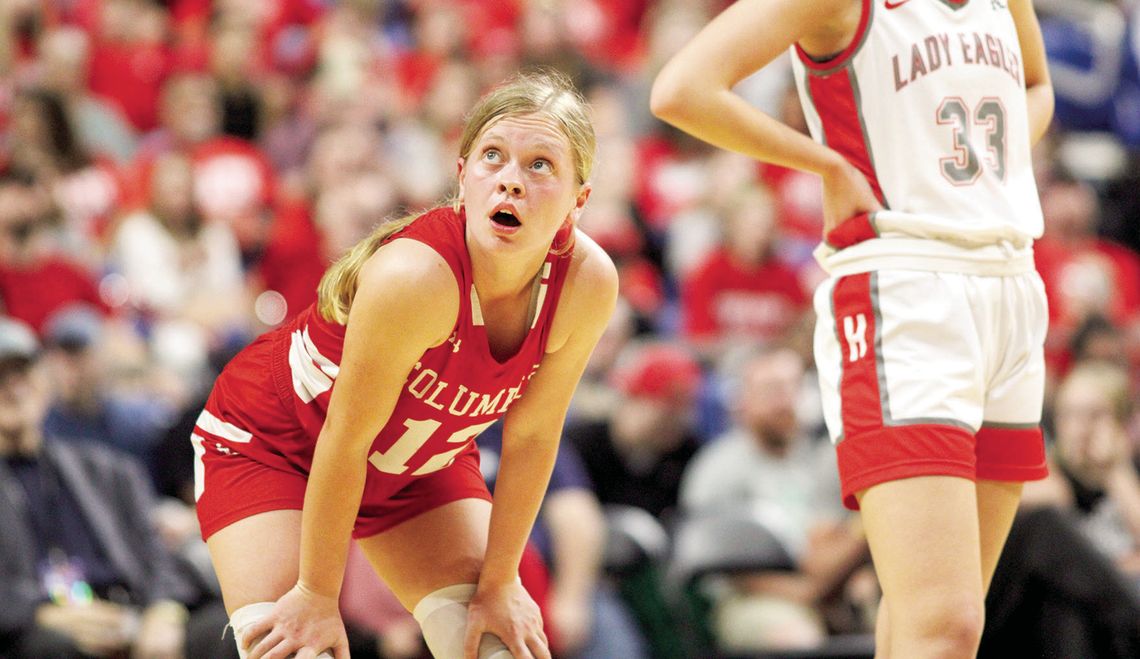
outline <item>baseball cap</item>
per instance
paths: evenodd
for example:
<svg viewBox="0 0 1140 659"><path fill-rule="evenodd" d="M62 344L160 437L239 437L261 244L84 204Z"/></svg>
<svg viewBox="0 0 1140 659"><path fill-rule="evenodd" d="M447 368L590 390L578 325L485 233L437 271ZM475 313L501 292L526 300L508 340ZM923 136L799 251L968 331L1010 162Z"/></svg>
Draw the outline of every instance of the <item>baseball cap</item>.
<svg viewBox="0 0 1140 659"><path fill-rule="evenodd" d="M40 351L40 345L35 334L29 326L16 319L0 317L0 362L21 362L25 364L35 361Z"/></svg>
<svg viewBox="0 0 1140 659"><path fill-rule="evenodd" d="M702 377L700 366L690 351L680 345L665 343L656 343L633 347L632 352L619 359L612 375L612 381L615 387L627 396L653 399L670 402L684 402L692 399L700 384Z"/></svg>
<svg viewBox="0 0 1140 659"><path fill-rule="evenodd" d="M69 351L76 352L83 350L97 343L102 333L104 325L104 318L97 310L87 304L75 304L66 307L50 315L44 323L44 340L46 344Z"/></svg>

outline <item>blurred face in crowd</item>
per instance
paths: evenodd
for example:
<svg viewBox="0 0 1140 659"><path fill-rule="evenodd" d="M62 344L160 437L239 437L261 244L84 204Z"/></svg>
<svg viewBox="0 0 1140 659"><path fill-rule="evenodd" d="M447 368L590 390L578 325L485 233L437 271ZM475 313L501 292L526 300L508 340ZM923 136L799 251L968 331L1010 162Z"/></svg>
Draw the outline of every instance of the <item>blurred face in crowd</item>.
<svg viewBox="0 0 1140 659"><path fill-rule="evenodd" d="M172 78L164 88L161 104L162 123L184 146L198 144L216 136L220 132L221 122L221 110L219 92L213 80L207 76L196 74L188 74Z"/></svg>
<svg viewBox="0 0 1140 659"><path fill-rule="evenodd" d="M46 414L50 401L50 388L44 370L38 363L19 358L0 359L0 454L25 453L33 452L38 448L40 433L39 428Z"/></svg>
<svg viewBox="0 0 1140 659"><path fill-rule="evenodd" d="M1055 440L1060 459L1072 473L1089 485L1099 485L1111 469L1122 464L1131 464L1130 447L1125 428L1129 410L1130 387L1127 374L1115 365L1091 363L1078 366L1067 376L1058 389L1054 412Z"/></svg>
<svg viewBox="0 0 1140 659"><path fill-rule="evenodd" d="M26 185L12 181L0 181L0 262L9 263L25 262L34 256L34 239L50 215L51 210L50 199L41 187Z"/></svg>
<svg viewBox="0 0 1140 659"><path fill-rule="evenodd" d="M1065 241L1076 241L1093 236L1097 210L1097 204L1095 194L1091 187L1081 183L1062 181L1048 184L1041 193L1041 199L1047 235L1054 239Z"/></svg>
<svg viewBox="0 0 1140 659"><path fill-rule="evenodd" d="M639 453L657 455L667 453L680 445L688 429L691 401L679 401L650 396L626 396L614 409L611 424L612 435L615 445L626 454Z"/></svg>
<svg viewBox="0 0 1140 659"><path fill-rule="evenodd" d="M725 220L725 244L737 259L746 264L760 264L767 259L773 244L775 228L775 210L770 196L765 189L755 186L751 186L737 192L729 206Z"/></svg>
<svg viewBox="0 0 1140 659"><path fill-rule="evenodd" d="M743 370L737 404L740 421L751 432L758 443L767 451L779 454L785 453L797 437L798 421L796 414L797 401L802 385L804 367L800 356L790 349L780 349L749 359Z"/></svg>
<svg viewBox="0 0 1140 659"><path fill-rule="evenodd" d="M152 208L161 220L174 232L192 230L191 224L196 218L194 206L194 182L192 165L188 158L179 154L172 153L163 155L156 160L151 177L151 202Z"/></svg>
<svg viewBox="0 0 1140 659"><path fill-rule="evenodd" d="M58 28L46 33L40 45L40 52L44 63L45 83L52 89L62 92L81 92L85 87L88 73L89 41L85 33L75 28Z"/></svg>

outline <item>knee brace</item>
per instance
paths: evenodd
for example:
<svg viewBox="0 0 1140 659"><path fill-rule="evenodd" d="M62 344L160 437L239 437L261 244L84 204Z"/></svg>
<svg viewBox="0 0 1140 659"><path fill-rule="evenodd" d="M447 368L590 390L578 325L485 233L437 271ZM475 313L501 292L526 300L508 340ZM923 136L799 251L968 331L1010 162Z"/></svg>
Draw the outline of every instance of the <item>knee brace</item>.
<svg viewBox="0 0 1140 659"><path fill-rule="evenodd" d="M467 607L476 590L476 584L459 584L442 588L427 595L414 607L413 615L420 625L424 639L433 656L437 659L462 659L467 621ZM511 659L512 655L500 639L490 634L485 634L480 641L478 659Z"/></svg>
<svg viewBox="0 0 1140 659"><path fill-rule="evenodd" d="M248 653L245 647L245 634L249 627L270 614L276 602L259 602L244 606L234 611L230 618L230 625L233 629L240 659L246 659ZM327 651L319 654L316 659L333 659L333 655Z"/></svg>

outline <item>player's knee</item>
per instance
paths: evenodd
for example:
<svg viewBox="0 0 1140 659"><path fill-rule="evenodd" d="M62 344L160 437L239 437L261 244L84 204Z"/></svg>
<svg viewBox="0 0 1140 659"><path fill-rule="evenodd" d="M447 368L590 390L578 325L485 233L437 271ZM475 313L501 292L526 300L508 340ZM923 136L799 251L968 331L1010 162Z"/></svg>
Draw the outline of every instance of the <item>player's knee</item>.
<svg viewBox="0 0 1140 659"><path fill-rule="evenodd" d="M933 656L973 656L980 642L984 624L984 602L979 598L964 595L960 597L947 597L929 607L922 607L923 613L912 617L914 634L923 638L944 651Z"/></svg>
<svg viewBox="0 0 1140 659"><path fill-rule="evenodd" d="M467 620L467 607L476 590L476 584L458 584L439 589L427 595L414 607L413 615L420 625L424 639L433 656L439 659L462 659L463 653ZM503 643L494 636L488 634L483 637L479 651L479 659L508 659L512 656Z"/></svg>
<svg viewBox="0 0 1140 659"><path fill-rule="evenodd" d="M233 629L240 659L246 659L249 650L260 638L246 638L248 632L255 624L269 615L276 602L258 602L241 607L233 612L230 617L230 627ZM333 659L333 655L328 652L322 652L316 659Z"/></svg>

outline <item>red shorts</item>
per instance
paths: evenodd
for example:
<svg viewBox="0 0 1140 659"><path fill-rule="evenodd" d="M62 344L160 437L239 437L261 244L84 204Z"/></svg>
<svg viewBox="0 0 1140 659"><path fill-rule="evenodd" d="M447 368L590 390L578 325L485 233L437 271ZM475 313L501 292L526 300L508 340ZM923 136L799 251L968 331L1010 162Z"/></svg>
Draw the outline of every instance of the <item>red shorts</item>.
<svg viewBox="0 0 1140 659"><path fill-rule="evenodd" d="M195 457L195 492L198 516L204 540L231 523L259 513L277 510L301 510L316 436L302 425L291 402L292 393L287 384L287 368L272 357L279 352L282 335L271 331L239 354L218 378L192 435ZM480 470L478 449L473 442L447 468L419 477L384 474L366 464L366 485L352 535L357 538L372 536L437 507L465 498L492 500Z"/></svg>
<svg viewBox="0 0 1140 659"><path fill-rule="evenodd" d="M207 486L198 500L197 511L203 539L207 539L214 533L232 523L259 513L277 510L301 510L308 477L302 472L278 469L239 455L226 455L207 450L202 456L202 472ZM354 527L353 538L363 538L377 534L428 511L454 501L471 498L492 500L480 470L478 450L473 446L458 456L450 467L410 481L385 500L362 502Z"/></svg>
<svg viewBox="0 0 1140 659"><path fill-rule="evenodd" d="M826 423L837 450L844 505L857 510L856 494L874 485L893 480L926 475L949 475L975 480L1027 481L1046 477L1047 471L1040 427L1045 372L1043 348L1047 319L1043 286L1035 272L1008 276L980 276L940 272L884 270L830 279L817 289L815 351Z"/></svg>

